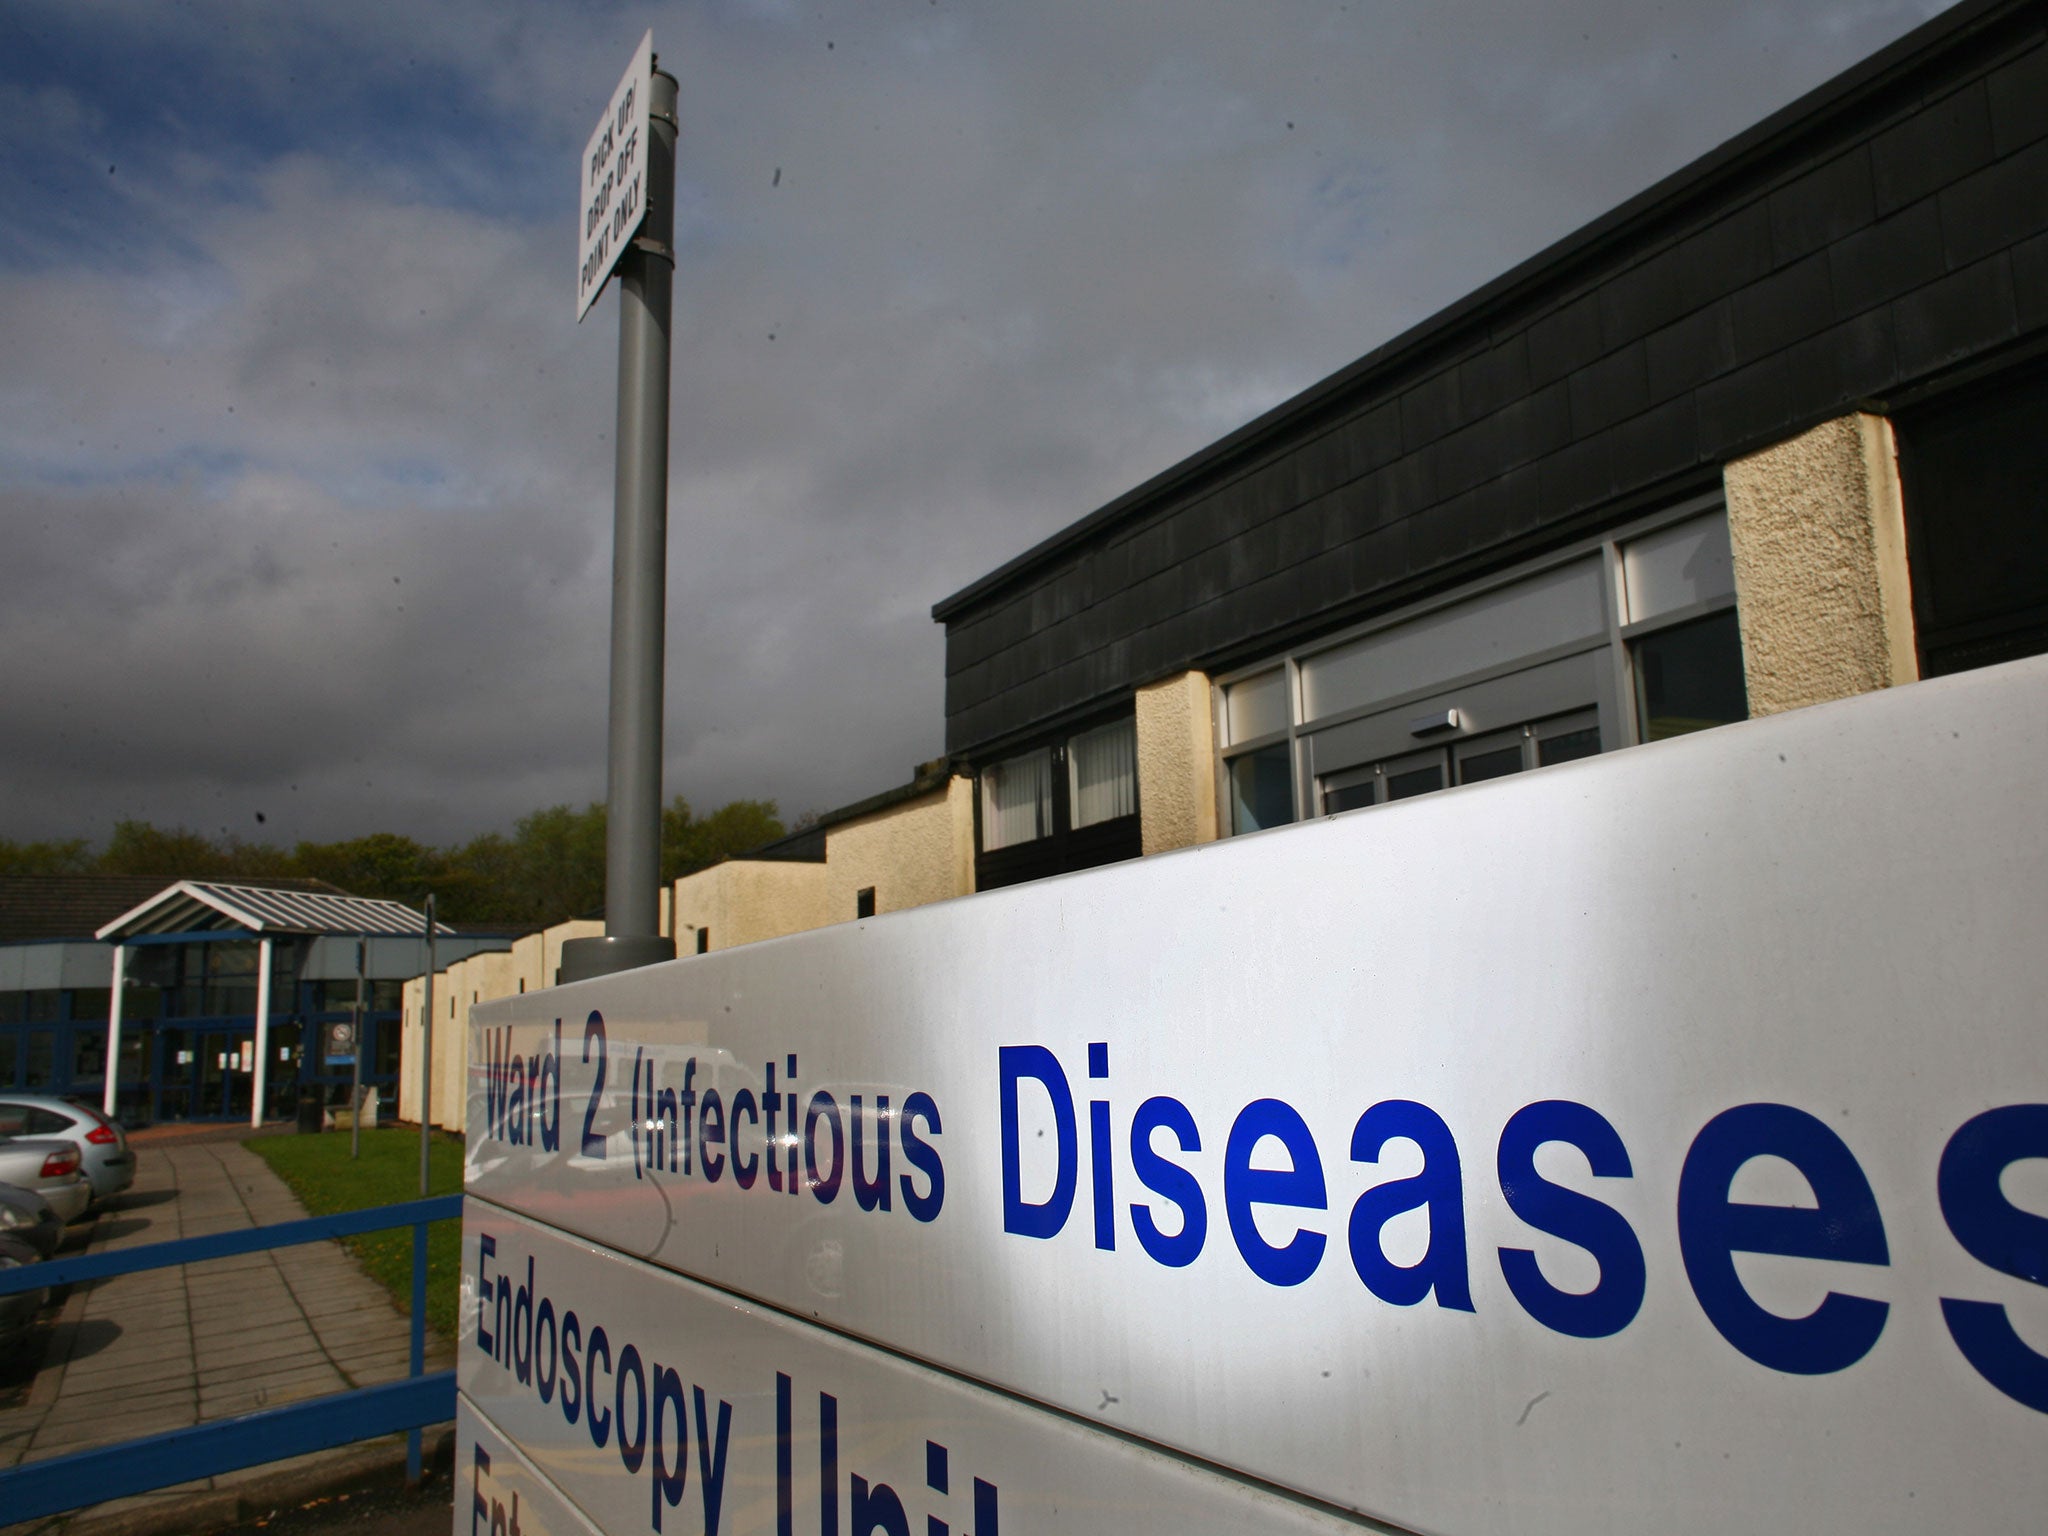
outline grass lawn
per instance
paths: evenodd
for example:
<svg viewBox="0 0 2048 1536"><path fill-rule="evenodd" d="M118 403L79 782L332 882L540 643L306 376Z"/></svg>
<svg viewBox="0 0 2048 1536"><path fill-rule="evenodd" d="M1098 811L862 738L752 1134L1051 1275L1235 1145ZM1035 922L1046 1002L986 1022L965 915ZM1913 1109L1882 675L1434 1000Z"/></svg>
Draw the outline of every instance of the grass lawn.
<svg viewBox="0 0 2048 1536"><path fill-rule="evenodd" d="M243 1143L283 1178L312 1216L327 1215L418 1198L418 1129L386 1128L362 1132L360 1160L351 1161L348 1132L255 1138ZM427 1322L445 1342L456 1340L461 1223L450 1219L429 1227ZM410 1312L412 1231L409 1227L343 1239L367 1272L389 1289L402 1312ZM429 1146L429 1181L431 1194L458 1193L462 1188L464 1142L458 1137L435 1133Z"/></svg>

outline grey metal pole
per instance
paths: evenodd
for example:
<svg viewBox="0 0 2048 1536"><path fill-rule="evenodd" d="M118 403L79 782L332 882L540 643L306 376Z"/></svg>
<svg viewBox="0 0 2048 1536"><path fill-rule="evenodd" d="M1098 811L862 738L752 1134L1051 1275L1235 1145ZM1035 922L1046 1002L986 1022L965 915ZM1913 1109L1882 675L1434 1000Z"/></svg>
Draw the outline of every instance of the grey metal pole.
<svg viewBox="0 0 2048 1536"><path fill-rule="evenodd" d="M431 1101L434 1015L433 982L436 966L435 896L428 892L424 902L425 931L427 959L423 982L422 1022L423 1026L420 1091L419 1196L424 1199L429 1195L429 1148L431 1128Z"/></svg>
<svg viewBox="0 0 2048 1536"><path fill-rule="evenodd" d="M657 68L652 77L646 221L618 265L620 311L612 612L605 936L565 943L557 979L566 982L627 970L675 957L673 940L659 935L660 830L662 773L669 396L677 81Z"/></svg>
<svg viewBox="0 0 2048 1536"><path fill-rule="evenodd" d="M359 937L356 954L357 965L352 1066L351 1119L351 1160L359 1159L360 1145L360 1122L362 1098L361 1082L362 1060L365 1043L367 1016L366 989L366 937Z"/></svg>

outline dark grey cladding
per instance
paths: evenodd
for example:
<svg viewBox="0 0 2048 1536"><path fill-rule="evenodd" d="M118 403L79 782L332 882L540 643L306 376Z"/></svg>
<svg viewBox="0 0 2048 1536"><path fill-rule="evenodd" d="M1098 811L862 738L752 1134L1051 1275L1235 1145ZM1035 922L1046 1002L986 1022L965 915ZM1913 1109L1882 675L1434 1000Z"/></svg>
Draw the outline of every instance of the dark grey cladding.
<svg viewBox="0 0 2048 1536"><path fill-rule="evenodd" d="M935 607L947 630L947 748L970 762L1113 702L1137 686L1190 666L1218 669L1484 573L1687 492L1717 484L1721 463L1860 406L1883 409L2048 337L2048 4L1977 0L1951 11L1357 363L1128 494Z"/></svg>

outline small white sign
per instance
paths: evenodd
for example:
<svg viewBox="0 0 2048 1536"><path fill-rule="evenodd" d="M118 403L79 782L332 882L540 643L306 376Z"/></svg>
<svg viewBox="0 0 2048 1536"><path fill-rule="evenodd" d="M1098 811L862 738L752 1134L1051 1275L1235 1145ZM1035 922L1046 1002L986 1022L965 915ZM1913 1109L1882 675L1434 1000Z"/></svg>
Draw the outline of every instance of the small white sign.
<svg viewBox="0 0 2048 1536"><path fill-rule="evenodd" d="M579 322L600 294L616 262L638 229L646 213L645 178L653 53L651 29L644 35L588 141L579 164L577 314Z"/></svg>

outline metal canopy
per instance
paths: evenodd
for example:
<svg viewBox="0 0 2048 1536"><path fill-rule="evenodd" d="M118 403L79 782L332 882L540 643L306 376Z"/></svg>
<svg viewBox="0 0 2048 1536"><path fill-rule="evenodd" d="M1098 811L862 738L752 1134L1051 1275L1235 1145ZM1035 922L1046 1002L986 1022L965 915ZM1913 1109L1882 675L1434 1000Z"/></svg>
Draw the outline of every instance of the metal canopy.
<svg viewBox="0 0 2048 1536"><path fill-rule="evenodd" d="M187 880L175 884L97 930L96 938L118 942L165 934L259 937L312 935L421 937L427 923L423 914L398 902L331 894ZM437 923L436 933L453 934L453 928Z"/></svg>

